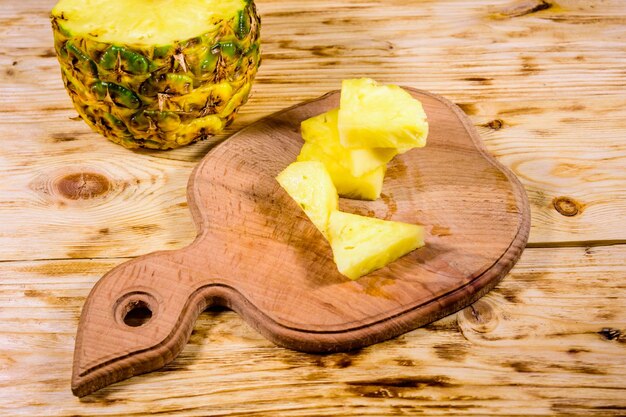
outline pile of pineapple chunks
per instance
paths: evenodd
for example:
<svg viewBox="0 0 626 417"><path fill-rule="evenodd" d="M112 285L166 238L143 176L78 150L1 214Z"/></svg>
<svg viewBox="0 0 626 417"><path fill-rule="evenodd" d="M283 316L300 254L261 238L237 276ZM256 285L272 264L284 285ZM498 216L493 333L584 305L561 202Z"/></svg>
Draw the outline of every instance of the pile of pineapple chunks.
<svg viewBox="0 0 626 417"><path fill-rule="evenodd" d="M345 80L342 84L340 107L303 121L301 125L301 132L305 143L297 159L277 176L277 181L298 204L331 245L335 262L340 273L353 280L385 266L412 251L424 245L424 232L422 226L393 221L388 221L338 211L338 197L368 200L375 200L380 197L387 165L396 155L404 153L414 148L425 146L428 133L428 124L421 103L400 87L393 85L380 85L372 79Z"/></svg>

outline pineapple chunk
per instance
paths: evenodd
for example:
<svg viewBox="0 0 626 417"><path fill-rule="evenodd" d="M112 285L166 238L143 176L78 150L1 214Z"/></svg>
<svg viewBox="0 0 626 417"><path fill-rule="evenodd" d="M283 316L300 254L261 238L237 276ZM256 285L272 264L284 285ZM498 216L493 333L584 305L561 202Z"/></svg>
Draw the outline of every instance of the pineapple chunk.
<svg viewBox="0 0 626 417"><path fill-rule="evenodd" d="M334 109L327 112L308 119L301 123L301 130L302 136L305 142L317 145L331 158L349 170L352 176L357 177L361 176L386 164L398 153L397 150L391 148L357 149L349 149L344 147L339 140L338 123L338 119L339 109Z"/></svg>
<svg viewBox="0 0 626 417"><path fill-rule="evenodd" d="M327 155L321 147L311 143L305 143L302 148L297 160L300 161L319 161L324 164L340 196L350 198L368 200L376 200L380 195L387 166L383 165L370 172L358 177L353 176L348 169L343 166Z"/></svg>
<svg viewBox="0 0 626 417"><path fill-rule="evenodd" d="M421 103L400 87L393 85L380 85L370 78L343 80L342 86L338 124L340 140L343 146L347 148L396 148L400 154L413 148L425 146L428 133L428 124Z"/></svg>
<svg viewBox="0 0 626 417"><path fill-rule="evenodd" d="M338 198L337 191L323 163L316 161L309 162L295 162L291 164L276 177L277 181L300 206L311 221L323 235L327 238L327 231L330 212L338 208Z"/></svg>
<svg viewBox="0 0 626 417"><path fill-rule="evenodd" d="M331 211L328 233L336 264L340 273L354 280L375 270L383 267L410 252L424 245L424 231L422 226L393 221L389 221L336 211Z"/></svg>

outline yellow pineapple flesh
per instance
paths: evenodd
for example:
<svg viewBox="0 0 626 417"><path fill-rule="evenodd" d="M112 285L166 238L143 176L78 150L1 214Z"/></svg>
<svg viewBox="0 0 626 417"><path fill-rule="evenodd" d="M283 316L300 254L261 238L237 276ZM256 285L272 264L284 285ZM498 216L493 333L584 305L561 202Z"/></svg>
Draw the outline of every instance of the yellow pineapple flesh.
<svg viewBox="0 0 626 417"><path fill-rule="evenodd" d="M326 238L330 213L338 208L338 195L330 176L321 162L315 161L309 161L307 162L295 162L291 164L276 177L277 180L281 186L299 205L311 221Z"/></svg>
<svg viewBox="0 0 626 417"><path fill-rule="evenodd" d="M349 170L352 176L358 177L374 170L387 163L397 154L396 150L391 148L357 149L348 149L342 145L339 138L338 123L338 119L339 109L334 109L327 112L308 119L301 123L301 133L304 141L318 146L326 153L328 157L333 159L338 163Z"/></svg>
<svg viewBox="0 0 626 417"><path fill-rule="evenodd" d="M381 268L410 252L424 245L424 231L422 226L392 221L388 221L347 213L335 210L331 212L328 227L328 236L333 252L335 262L340 273L354 280L373 271Z"/></svg>
<svg viewBox="0 0 626 417"><path fill-rule="evenodd" d="M393 85L381 85L370 79L359 79L343 80L338 121L339 136L342 145L347 148L396 148L400 154L413 148L425 146L428 133L428 123L421 103L400 87Z"/></svg>
<svg viewBox="0 0 626 417"><path fill-rule="evenodd" d="M325 165L318 161L293 162L275 178L279 183L304 211L310 220L330 243L333 253L334 260L340 273L353 280L385 266L408 253L424 245L424 231L422 226L393 221L389 221L342 212L338 210L338 195ZM314 146L309 143L304 146Z"/></svg>
<svg viewBox="0 0 626 417"><path fill-rule="evenodd" d="M358 177L353 176L349 169L339 163L333 158L329 156L320 146L312 143L305 143L302 148L297 160L300 161L319 161L323 163L327 170L340 196L348 198L368 200L375 200L380 197L382 189L384 177L386 170L386 165L382 165L372 171Z"/></svg>

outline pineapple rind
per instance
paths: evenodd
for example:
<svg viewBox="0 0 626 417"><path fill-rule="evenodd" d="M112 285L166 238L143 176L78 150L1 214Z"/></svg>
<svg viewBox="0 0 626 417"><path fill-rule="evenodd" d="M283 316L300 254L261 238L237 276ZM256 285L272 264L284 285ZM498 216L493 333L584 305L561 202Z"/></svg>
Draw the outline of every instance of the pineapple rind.
<svg viewBox="0 0 626 417"><path fill-rule="evenodd" d="M358 177L353 176L349 170L327 155L322 148L312 143L305 142L297 159L299 161L320 161L325 165L340 196L347 198L370 200L375 200L379 198L381 193L386 169L386 165L382 165L370 172Z"/></svg>
<svg viewBox="0 0 626 417"><path fill-rule="evenodd" d="M327 232L330 213L338 208L338 195L330 176L322 163L317 161L309 161L307 162L295 162L291 164L280 173L276 178L280 185L299 205L311 221L324 236L328 238Z"/></svg>
<svg viewBox="0 0 626 417"><path fill-rule="evenodd" d="M340 273L353 280L381 268L414 250L424 245L424 231L422 226L394 221L389 221L347 213L335 210L330 215L328 230L329 238L334 256L334 260Z"/></svg>
<svg viewBox="0 0 626 417"><path fill-rule="evenodd" d="M239 108L247 101L260 61L260 22L254 3L250 0L241 11L234 10L227 18L206 24L209 31L192 38L173 42L169 45L115 44L99 41L91 34L70 32L64 25L64 14L57 10L52 17L55 46L65 86L79 115L95 130L114 142L129 148L143 147L157 149L175 148L218 134L232 122Z"/></svg>
<svg viewBox="0 0 626 417"><path fill-rule="evenodd" d="M344 80L342 84L338 125L340 140L343 146L347 148L396 148L400 154L413 148L425 146L429 128L426 116L421 103L400 87L395 85L380 85L372 79L358 79Z"/></svg>

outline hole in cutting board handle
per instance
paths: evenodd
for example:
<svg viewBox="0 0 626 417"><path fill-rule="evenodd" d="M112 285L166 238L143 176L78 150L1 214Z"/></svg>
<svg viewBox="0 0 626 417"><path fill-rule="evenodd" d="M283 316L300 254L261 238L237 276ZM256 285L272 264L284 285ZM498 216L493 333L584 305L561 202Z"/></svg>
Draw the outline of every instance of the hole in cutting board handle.
<svg viewBox="0 0 626 417"><path fill-rule="evenodd" d="M139 327L149 322L152 317L152 312L148 305L144 301L138 300L127 306L128 310L124 316L123 321L127 326L134 327Z"/></svg>
<svg viewBox="0 0 626 417"><path fill-rule="evenodd" d="M135 291L126 294L119 298L114 307L114 312L117 322L125 326L135 328L145 326L151 322L157 314L158 303L153 295L143 291Z"/></svg>

